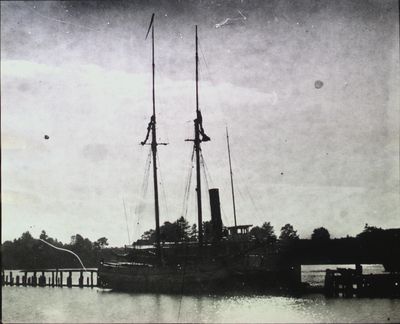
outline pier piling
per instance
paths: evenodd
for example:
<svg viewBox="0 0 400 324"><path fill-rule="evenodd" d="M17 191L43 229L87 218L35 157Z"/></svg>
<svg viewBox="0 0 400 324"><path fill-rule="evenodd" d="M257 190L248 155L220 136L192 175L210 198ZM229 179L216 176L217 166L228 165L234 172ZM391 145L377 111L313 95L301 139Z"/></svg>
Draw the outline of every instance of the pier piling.
<svg viewBox="0 0 400 324"><path fill-rule="evenodd" d="M79 283L79 287L82 288L83 286L83 271L80 271Z"/></svg>
<svg viewBox="0 0 400 324"><path fill-rule="evenodd" d="M10 270L10 286L13 286L14 285L14 281L13 274Z"/></svg>
<svg viewBox="0 0 400 324"><path fill-rule="evenodd" d="M37 275L36 270L33 274L32 279L32 286L36 287L37 285Z"/></svg>
<svg viewBox="0 0 400 324"><path fill-rule="evenodd" d="M40 287L44 287L46 284L46 278L43 270L42 273L39 277L39 285Z"/></svg>
<svg viewBox="0 0 400 324"><path fill-rule="evenodd" d="M67 278L67 287L71 288L72 286L72 271L69 271L69 276Z"/></svg>

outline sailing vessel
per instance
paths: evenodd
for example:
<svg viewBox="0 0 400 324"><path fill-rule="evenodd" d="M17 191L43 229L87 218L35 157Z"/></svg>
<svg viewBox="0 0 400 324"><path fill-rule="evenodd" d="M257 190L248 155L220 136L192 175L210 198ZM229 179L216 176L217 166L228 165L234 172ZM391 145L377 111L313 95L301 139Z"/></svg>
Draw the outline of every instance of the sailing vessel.
<svg viewBox="0 0 400 324"><path fill-rule="evenodd" d="M219 190L214 188L209 190L211 211L212 241L204 240L203 225L201 178L200 170L201 143L211 141L204 131L202 115L199 107L198 34L195 26L196 108L196 117L194 121L194 139L185 140L193 142L196 162L196 186L198 229L198 242L182 242L171 245L161 245L157 171L157 147L163 143L157 143L156 128L155 79L154 46L154 13L147 32L146 39L151 30L152 48L152 103L153 113L148 125L146 138L141 144L146 145L151 133L151 147L153 171L155 225L155 246L144 249L131 249L123 262L101 262L98 269L99 286L119 290L125 290L137 292L166 292L170 293L195 292L215 292L235 289L254 288L263 289L288 285L293 286L299 283L300 268L281 261L276 246L272 247L264 242L259 242L250 239L249 235L240 235L240 233L248 234L248 230L251 225L237 225L235 208L232 169L230 158L229 137L227 136L235 226L227 228L228 235L224 235L220 209Z"/></svg>

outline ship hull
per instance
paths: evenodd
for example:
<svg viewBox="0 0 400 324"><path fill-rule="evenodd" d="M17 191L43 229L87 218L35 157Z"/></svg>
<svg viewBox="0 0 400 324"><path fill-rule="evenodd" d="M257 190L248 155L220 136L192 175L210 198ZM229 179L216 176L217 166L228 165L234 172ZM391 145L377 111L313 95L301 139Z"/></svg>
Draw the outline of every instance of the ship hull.
<svg viewBox="0 0 400 324"><path fill-rule="evenodd" d="M127 266L111 265L103 264L98 268L99 286L103 288L108 288L119 291L142 292L169 293L215 293L233 291L247 291L263 293L264 292L281 291L286 287L296 288L297 286L287 280L287 273L284 271L265 269L246 269L235 267L211 265L204 264L197 266L189 266L180 268L166 267L153 267L134 265Z"/></svg>

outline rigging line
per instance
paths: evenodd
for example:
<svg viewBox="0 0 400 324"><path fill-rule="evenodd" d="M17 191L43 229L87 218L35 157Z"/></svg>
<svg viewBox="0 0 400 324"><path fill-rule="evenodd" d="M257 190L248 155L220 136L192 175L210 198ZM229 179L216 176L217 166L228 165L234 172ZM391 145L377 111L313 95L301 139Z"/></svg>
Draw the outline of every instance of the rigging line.
<svg viewBox="0 0 400 324"><path fill-rule="evenodd" d="M157 160L160 177L160 182L162 190L165 207L166 215L167 217L165 218L169 219L168 205L167 202L165 190L164 182L161 170L161 166L159 156L159 154L156 155L156 160Z"/></svg>
<svg viewBox="0 0 400 324"><path fill-rule="evenodd" d="M193 172L193 166L191 166L188 181L187 190L185 202L185 206L184 213L183 215L185 219L187 218L187 214L188 210L191 188L191 181Z"/></svg>
<svg viewBox="0 0 400 324"><path fill-rule="evenodd" d="M150 174L151 160L151 156L152 152L150 147L149 150L146 161L144 174L142 182L140 195L138 203L136 205L134 213L136 215L137 225L139 224L140 215L141 213L140 208L142 203L143 204L144 203L144 199L147 192L149 175Z"/></svg>
<svg viewBox="0 0 400 324"><path fill-rule="evenodd" d="M185 202L185 206L183 214L183 216L186 220L187 219L187 215L189 206L190 195L191 189L191 182L193 171L192 173L193 168L191 168L191 173L190 171L189 177L187 189L186 199Z"/></svg>
<svg viewBox="0 0 400 324"><path fill-rule="evenodd" d="M188 201L189 199L191 182L193 166L194 152L194 145L192 148L190 163L186 178L186 181L184 190L184 197L182 205L182 216L184 216L186 218L188 206Z"/></svg>
<svg viewBox="0 0 400 324"><path fill-rule="evenodd" d="M206 163L203 155L202 152L200 152L201 156L201 160L202 160L205 172L205 175L206 173L210 181L212 187L213 186L214 186L212 179L211 174L208 168L207 163Z"/></svg>
<svg viewBox="0 0 400 324"><path fill-rule="evenodd" d="M255 201L252 196L249 189L245 183L247 181L243 181L244 177L241 171L241 168L237 168L235 174L238 179L239 183L244 183L244 189L247 195L247 197L246 198L239 186L236 185L236 187L243 200L247 200L248 197L254 209L256 218L259 220L257 221L262 221L263 215L262 211L260 209L255 202ZM232 156L232 159L235 164L240 165L236 159L235 156Z"/></svg>
<svg viewBox="0 0 400 324"><path fill-rule="evenodd" d="M255 215L258 221L262 223L262 216L261 212L257 206L256 205L253 199L249 193L247 189L246 191L247 195L247 198L244 194L240 188L240 186L236 186L236 188L239 193L239 194L243 200L247 200L248 197L250 200L250 202L253 207L255 211L254 215Z"/></svg>
<svg viewBox="0 0 400 324"><path fill-rule="evenodd" d="M214 81L211 78L209 71L208 64L205 57L204 53L201 46L200 41L199 44L200 51L202 55L203 60L205 64L206 69L206 73L207 73L209 78L212 83Z"/></svg>
<svg viewBox="0 0 400 324"><path fill-rule="evenodd" d="M218 85L215 82L211 75L210 71L209 66L205 57L204 51L203 51L200 40L199 41L199 46L203 61L204 61L205 65L205 72L207 75L208 80L211 82L212 86L216 89L218 89ZM217 100L216 101L219 105L220 107L222 102L221 98L220 91L217 91L215 97L216 95ZM201 61L200 63L200 67L202 67ZM226 119L225 117L225 121L226 123Z"/></svg>
<svg viewBox="0 0 400 324"><path fill-rule="evenodd" d="M82 266L82 267L87 274L88 272L86 268L78 255L72 251L67 249L58 247L44 240L39 238L38 240L39 240L54 248L58 250L67 252L75 256L79 261Z"/></svg>
<svg viewBox="0 0 400 324"><path fill-rule="evenodd" d="M205 161L203 156L201 152L200 151L201 164L203 168L203 175L205 180L207 192L206 197L206 201L207 199L210 213L211 215L211 207L209 193L210 188L205 165ZM211 178L209 175L210 181L211 183Z"/></svg>
<svg viewBox="0 0 400 324"><path fill-rule="evenodd" d="M144 177L143 179L141 197L142 198L144 199L147 193L148 187L148 181L150 173L151 164L152 160L151 162L152 152L150 147L149 150L146 162L145 169Z"/></svg>
<svg viewBox="0 0 400 324"><path fill-rule="evenodd" d="M193 171L192 173L193 168L191 168L191 171L189 175L188 187L187 188L186 202L185 206L184 215L183 215L186 220L187 217L188 210L189 204L190 195L191 189L191 182Z"/></svg>
<svg viewBox="0 0 400 324"><path fill-rule="evenodd" d="M131 242L129 229L128 220L127 214L126 207L125 203L124 198L122 198L124 210L125 217L127 230L128 238L128 244L129 244L133 243Z"/></svg>
<svg viewBox="0 0 400 324"><path fill-rule="evenodd" d="M207 194L209 190L210 189L208 176L206 170L204 162L204 159L202 155L200 155L201 159L201 165L203 169L203 176L206 184Z"/></svg>

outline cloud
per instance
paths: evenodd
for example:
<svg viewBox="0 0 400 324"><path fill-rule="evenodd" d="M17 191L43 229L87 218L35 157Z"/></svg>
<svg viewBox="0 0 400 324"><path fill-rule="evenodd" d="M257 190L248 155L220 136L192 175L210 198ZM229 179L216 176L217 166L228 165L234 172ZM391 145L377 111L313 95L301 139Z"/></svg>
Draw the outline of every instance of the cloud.
<svg viewBox="0 0 400 324"><path fill-rule="evenodd" d="M103 144L87 144L89 145L85 145L82 151L83 156L93 162L98 162L103 160L107 157L108 153L108 151L107 147Z"/></svg>
<svg viewBox="0 0 400 324"><path fill-rule="evenodd" d="M2 203L8 205L13 205L18 206L23 205L27 205L31 206L35 204L36 205L41 202L40 198L36 195L30 192L22 191L15 191L9 190L5 189L7 190L3 190L2 197Z"/></svg>

